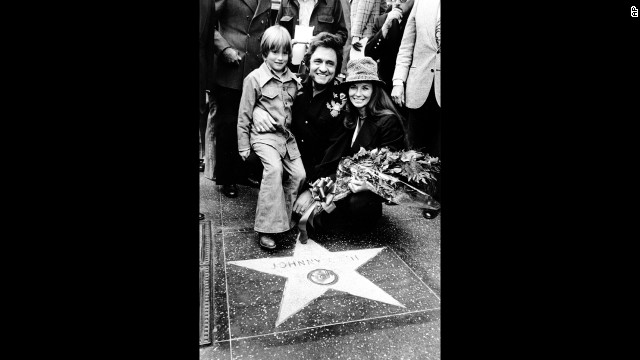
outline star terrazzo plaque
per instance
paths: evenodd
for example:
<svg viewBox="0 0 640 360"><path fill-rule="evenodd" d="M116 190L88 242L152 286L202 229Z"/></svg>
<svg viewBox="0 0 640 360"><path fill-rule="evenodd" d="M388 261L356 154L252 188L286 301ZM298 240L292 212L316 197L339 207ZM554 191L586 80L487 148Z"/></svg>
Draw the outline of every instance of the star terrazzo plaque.
<svg viewBox="0 0 640 360"><path fill-rule="evenodd" d="M230 264L251 269L257 271L287 278L283 293L276 325L278 326L322 295L330 289L341 291L357 296L405 308L406 307L365 277L355 270L366 263L386 248L379 248L331 252L309 238L307 244L296 243L293 256L274 258L267 258L233 261L226 261Z"/></svg>

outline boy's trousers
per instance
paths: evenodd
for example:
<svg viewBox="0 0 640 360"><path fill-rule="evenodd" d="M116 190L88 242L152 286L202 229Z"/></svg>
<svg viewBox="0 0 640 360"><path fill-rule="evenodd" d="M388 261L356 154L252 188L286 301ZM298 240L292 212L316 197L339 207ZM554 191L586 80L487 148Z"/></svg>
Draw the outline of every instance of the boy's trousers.
<svg viewBox="0 0 640 360"><path fill-rule="evenodd" d="M295 224L292 220L292 207L306 178L305 172L301 158L291 159L288 151L282 156L274 147L261 143L252 143L252 148L261 161L264 168L258 197L254 230L263 233L280 233L290 230Z"/></svg>

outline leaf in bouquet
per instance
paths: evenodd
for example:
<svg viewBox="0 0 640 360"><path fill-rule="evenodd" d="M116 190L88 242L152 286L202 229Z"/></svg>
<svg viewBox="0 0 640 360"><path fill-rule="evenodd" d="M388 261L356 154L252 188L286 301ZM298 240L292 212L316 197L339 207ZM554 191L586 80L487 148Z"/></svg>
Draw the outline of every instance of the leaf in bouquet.
<svg viewBox="0 0 640 360"><path fill-rule="evenodd" d="M386 159L389 163L393 163L397 161L400 157L400 155L396 153L390 152L389 151L386 155Z"/></svg>
<svg viewBox="0 0 640 360"><path fill-rule="evenodd" d="M368 154L367 150L363 147L361 147L359 151L354 155L353 155L352 159L355 160L356 160L363 157L368 156Z"/></svg>
<svg viewBox="0 0 640 360"><path fill-rule="evenodd" d="M417 157L418 153L414 150L406 150L408 151L403 151L401 157L401 161L406 162L407 162Z"/></svg>

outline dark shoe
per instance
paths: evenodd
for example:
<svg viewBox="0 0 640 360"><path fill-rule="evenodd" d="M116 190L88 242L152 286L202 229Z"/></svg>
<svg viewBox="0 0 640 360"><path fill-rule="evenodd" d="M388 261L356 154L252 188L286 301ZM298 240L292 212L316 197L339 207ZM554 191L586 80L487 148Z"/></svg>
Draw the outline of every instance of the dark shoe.
<svg viewBox="0 0 640 360"><path fill-rule="evenodd" d="M205 167L204 159L200 159L199 167L199 171L204 173Z"/></svg>
<svg viewBox="0 0 640 360"><path fill-rule="evenodd" d="M230 184L232 185L222 185L222 193L226 196L230 198L234 198L238 196L238 189L236 185L234 184Z"/></svg>
<svg viewBox="0 0 640 360"><path fill-rule="evenodd" d="M200 213L199 214L199 220L204 220L205 217L204 214Z"/></svg>
<svg viewBox="0 0 640 360"><path fill-rule="evenodd" d="M258 233L259 237L259 243L262 248L269 249L274 249L276 248L276 244L271 234L262 233Z"/></svg>
<svg viewBox="0 0 640 360"><path fill-rule="evenodd" d="M439 214L439 210L424 209L422 215L427 219L431 219L435 218Z"/></svg>
<svg viewBox="0 0 640 360"><path fill-rule="evenodd" d="M260 181L254 179L250 177L248 177L247 180L248 185L251 187L256 188L260 188Z"/></svg>

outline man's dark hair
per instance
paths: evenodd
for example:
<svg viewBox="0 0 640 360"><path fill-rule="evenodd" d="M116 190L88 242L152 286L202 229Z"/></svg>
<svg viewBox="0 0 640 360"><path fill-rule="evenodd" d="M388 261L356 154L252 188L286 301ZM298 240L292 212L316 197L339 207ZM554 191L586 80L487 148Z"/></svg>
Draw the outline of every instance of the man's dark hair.
<svg viewBox="0 0 640 360"><path fill-rule="evenodd" d="M307 53L304 56L304 61L308 68L310 61L311 55L315 52L318 47L323 47L333 49L336 53L337 59L336 70L337 74L341 69L343 58L343 45L340 37L336 35L326 32L320 32L315 36L311 39Z"/></svg>

